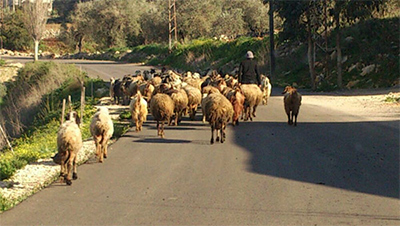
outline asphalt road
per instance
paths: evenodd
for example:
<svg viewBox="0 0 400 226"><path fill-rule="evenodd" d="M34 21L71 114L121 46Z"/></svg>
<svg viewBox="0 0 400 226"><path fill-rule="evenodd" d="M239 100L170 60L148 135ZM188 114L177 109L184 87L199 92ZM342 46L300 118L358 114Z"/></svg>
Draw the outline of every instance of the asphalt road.
<svg viewBox="0 0 400 226"><path fill-rule="evenodd" d="M133 129L109 147L109 158L102 164L91 161L78 168L79 179L69 186L56 182L10 210L0 214L0 225L212 225L396 225L400 225L399 192L399 120L373 121L327 107L323 108L315 105L302 105L297 127L287 126L282 97L276 89L268 105L259 107L257 116L253 122L242 122L236 127L228 126L226 143L210 145L210 127L201 122L199 113L195 122L184 118L182 125L166 127L164 139L158 138L154 122L149 115L142 132L136 133ZM108 71L119 70L119 64L108 64L104 69L95 65L93 70Z"/></svg>
<svg viewBox="0 0 400 226"><path fill-rule="evenodd" d="M145 70L149 70L153 68L159 69L153 66L147 66L139 64L127 63L123 63L112 61L91 60L91 61L86 60L72 59L40 59L40 61L52 61L62 63L74 64L78 67L87 72L91 77L96 78L100 78L106 81L110 81L111 77L117 78L121 78L125 75L130 74L134 74L138 70L144 71ZM0 56L2 59L6 60L11 63L13 62L18 63L22 63L33 62L33 58L31 57Z"/></svg>

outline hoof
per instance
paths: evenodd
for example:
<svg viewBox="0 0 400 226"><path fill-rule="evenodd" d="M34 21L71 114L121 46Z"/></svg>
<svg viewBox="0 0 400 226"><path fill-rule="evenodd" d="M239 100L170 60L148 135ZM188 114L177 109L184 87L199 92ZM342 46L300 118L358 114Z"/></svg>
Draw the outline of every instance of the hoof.
<svg viewBox="0 0 400 226"><path fill-rule="evenodd" d="M104 154L103 157L106 158L107 158L107 154Z"/></svg>
<svg viewBox="0 0 400 226"><path fill-rule="evenodd" d="M216 139L217 143L220 139L218 136Z"/></svg>
<svg viewBox="0 0 400 226"><path fill-rule="evenodd" d="M73 173L72 178L74 180L78 179L77 173Z"/></svg>
<svg viewBox="0 0 400 226"><path fill-rule="evenodd" d="M72 185L72 181L70 180L66 180L66 184L68 185Z"/></svg>
<svg viewBox="0 0 400 226"><path fill-rule="evenodd" d="M210 143L211 145L214 144L214 140L211 140Z"/></svg>

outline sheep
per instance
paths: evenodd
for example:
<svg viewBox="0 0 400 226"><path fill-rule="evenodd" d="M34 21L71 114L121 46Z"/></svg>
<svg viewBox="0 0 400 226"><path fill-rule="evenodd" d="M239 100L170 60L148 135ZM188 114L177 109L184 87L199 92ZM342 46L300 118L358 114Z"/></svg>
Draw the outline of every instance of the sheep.
<svg viewBox="0 0 400 226"><path fill-rule="evenodd" d="M220 93L212 93L205 97L202 101L202 107L203 115L205 115L206 119L211 126L211 137L210 144L214 144L214 132L216 129L216 141L224 142L226 137L225 133L226 125L231 119L233 115L233 109L232 105L227 98ZM221 137L220 139L219 134Z"/></svg>
<svg viewBox="0 0 400 226"><path fill-rule="evenodd" d="M149 80L149 83L153 85L154 86L156 86L162 83L162 78L158 76L157 76L153 77L153 78Z"/></svg>
<svg viewBox="0 0 400 226"><path fill-rule="evenodd" d="M181 120L184 113L185 112L188 105L188 97L185 90L181 89L175 89L171 87L170 89L163 91L163 93L165 93L171 96L171 97L174 102L174 124L176 127ZM172 125L172 119L169 124L170 125Z"/></svg>
<svg viewBox="0 0 400 226"><path fill-rule="evenodd" d="M205 97L206 98L209 94L216 93L220 93L220 92L216 87L209 85L208 85L202 88L202 99L203 101ZM203 117L202 122L205 123L206 121L206 117L203 111Z"/></svg>
<svg viewBox="0 0 400 226"><path fill-rule="evenodd" d="M201 103L202 97L202 95L199 89L196 88L189 85L188 85L183 88L186 91L188 99L188 104L187 108L189 113L189 117L192 121L193 120L195 119L195 115L198 107Z"/></svg>
<svg viewBox="0 0 400 226"><path fill-rule="evenodd" d="M261 89L263 93L263 99L262 101L263 105L267 105L268 101L269 98L271 94L272 86L268 77L263 75L261 75Z"/></svg>
<svg viewBox="0 0 400 226"><path fill-rule="evenodd" d="M224 79L225 79L226 85L231 88L235 88L238 84L238 79L233 77L234 76L226 75Z"/></svg>
<svg viewBox="0 0 400 226"><path fill-rule="evenodd" d="M144 99L139 91L132 99L130 103L130 107L129 107L132 117L132 119L135 123L137 132L142 130L142 126L144 121L145 123L147 116L148 112L147 107L147 101Z"/></svg>
<svg viewBox="0 0 400 226"><path fill-rule="evenodd" d="M58 152L53 158L54 162L61 165L61 169L60 176L64 178L67 185L71 185L72 183L71 179L75 180L78 178L77 173L77 153L81 150L83 142L81 132L79 126L80 121L77 112L73 111L69 115L69 119L62 124L59 129L57 135L57 144ZM73 171L71 178L71 170Z"/></svg>
<svg viewBox="0 0 400 226"><path fill-rule="evenodd" d="M117 104L121 103L120 102L120 99L123 98L122 85L122 83L120 79L114 79L113 77L111 78L110 79L110 95L111 101L112 101Z"/></svg>
<svg viewBox="0 0 400 226"><path fill-rule="evenodd" d="M201 92L201 85L203 82L203 80L199 78L195 78L187 77L182 80L187 83L187 84L192 86L200 90Z"/></svg>
<svg viewBox="0 0 400 226"><path fill-rule="evenodd" d="M254 116L255 118L256 116L256 112L257 106L261 103L263 95L261 90L257 85L253 84L242 84L241 86L241 90L242 90L245 97L244 108L242 119L244 115L244 121L247 121L249 118L252 122Z"/></svg>
<svg viewBox="0 0 400 226"><path fill-rule="evenodd" d="M231 103L233 107L234 113L232 119L232 126L239 125L239 119L240 115L243 111L244 107L245 97L241 89L238 87L235 89L233 89L228 87L226 88L225 88L223 93L225 96Z"/></svg>
<svg viewBox="0 0 400 226"><path fill-rule="evenodd" d="M164 138L164 123L166 120L168 123L173 114L175 105L174 102L170 96L166 94L162 93L156 93L152 98L150 102L150 111L157 123L157 134L162 138Z"/></svg>
<svg viewBox="0 0 400 226"><path fill-rule="evenodd" d="M297 118L301 104L302 98L301 94L297 91L297 89L291 86L286 86L282 94L284 94L284 108L286 113L288 117L288 124L291 125L297 126ZM293 121L294 118L294 123Z"/></svg>
<svg viewBox="0 0 400 226"><path fill-rule="evenodd" d="M155 88L151 83L147 83L143 90L143 91L140 89L141 92L143 92L143 96L149 104L149 102L150 102Z"/></svg>
<svg viewBox="0 0 400 226"><path fill-rule="evenodd" d="M112 136L114 131L113 122L111 118L107 107L100 107L96 110L98 111L93 115L92 120L90 126L90 131L95 143L96 149L96 154L98 157L99 162L101 163L103 162L103 158L107 158L107 148L108 142Z"/></svg>

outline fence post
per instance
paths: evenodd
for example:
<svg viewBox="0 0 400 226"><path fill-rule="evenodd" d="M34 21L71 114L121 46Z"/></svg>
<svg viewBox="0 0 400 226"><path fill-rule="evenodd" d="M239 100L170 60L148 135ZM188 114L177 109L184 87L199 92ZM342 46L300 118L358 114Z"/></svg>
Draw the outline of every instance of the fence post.
<svg viewBox="0 0 400 226"><path fill-rule="evenodd" d="M85 87L83 81L81 83L81 115L80 113L81 121L81 125L83 125L83 116L85 104Z"/></svg>
<svg viewBox="0 0 400 226"><path fill-rule="evenodd" d="M67 100L63 99L62 114L61 119L61 123L62 125L64 121L65 113L66 101Z"/></svg>

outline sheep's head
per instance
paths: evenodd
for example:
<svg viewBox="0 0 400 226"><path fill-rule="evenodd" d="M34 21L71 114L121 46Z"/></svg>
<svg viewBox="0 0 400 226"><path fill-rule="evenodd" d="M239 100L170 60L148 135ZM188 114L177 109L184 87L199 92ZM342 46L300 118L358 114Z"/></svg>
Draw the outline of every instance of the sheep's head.
<svg viewBox="0 0 400 226"><path fill-rule="evenodd" d="M293 93L297 91L297 89L291 86L286 86L283 92L281 93L284 94L289 93Z"/></svg>
<svg viewBox="0 0 400 226"><path fill-rule="evenodd" d="M66 115L66 120L68 121L72 121L74 122L79 126L81 122L80 118L77 112L75 111L71 111L70 113Z"/></svg>

